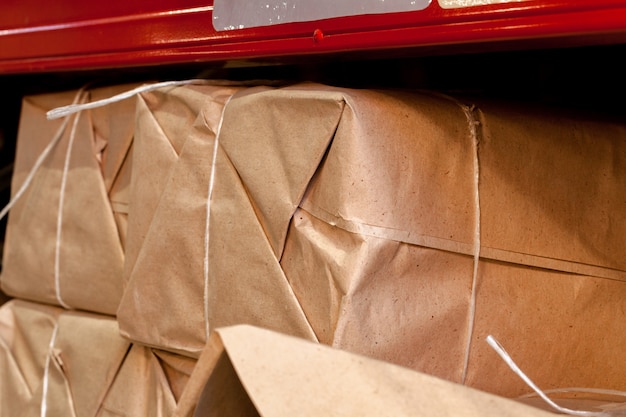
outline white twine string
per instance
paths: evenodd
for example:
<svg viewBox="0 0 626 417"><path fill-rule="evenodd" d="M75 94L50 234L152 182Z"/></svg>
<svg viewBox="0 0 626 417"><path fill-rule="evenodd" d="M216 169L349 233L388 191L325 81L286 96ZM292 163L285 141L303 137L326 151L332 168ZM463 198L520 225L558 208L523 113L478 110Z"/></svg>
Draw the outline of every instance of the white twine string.
<svg viewBox="0 0 626 417"><path fill-rule="evenodd" d="M47 413L47 399L49 376L49 371L51 358L53 354L54 345L56 340L58 329L58 324L55 324L51 338L49 343L49 347L44 370L43 382L42 391L42 399L40 411L40 417L46 417Z"/></svg>
<svg viewBox="0 0 626 417"><path fill-rule="evenodd" d="M543 390L544 393L549 394L560 394L564 393L585 394L596 394L608 396L621 397L626 401L626 391L606 389L591 388L571 387L567 387L565 388L558 388L546 390ZM531 393L520 396L519 398L530 398L536 395Z"/></svg>
<svg viewBox="0 0 626 417"><path fill-rule="evenodd" d="M473 161L474 163L474 201L475 211L473 257L473 268L471 294L468 319L468 329L463 370L461 380L464 385L466 381L475 321L477 292L478 270L480 256L481 238L481 214L479 184L480 175L479 160L479 137L477 131L477 127L479 123L474 117L473 112L473 107L469 107L458 103L463 110L467 119L469 125L470 135L473 141L474 149Z"/></svg>
<svg viewBox="0 0 626 417"><path fill-rule="evenodd" d="M603 417L610 416L611 412L598 412L590 411L574 410L560 406L553 401L522 371L498 341L490 334L486 339L487 342L505 362L514 373L515 373L549 405L557 411L566 414L575 416L596 417Z"/></svg>
<svg viewBox="0 0 626 417"><path fill-rule="evenodd" d="M59 195L59 200L57 216L57 223L55 247L54 274L55 292L57 300L61 306L67 309L72 309L62 298L60 284L60 258L62 234L63 212L66 186L72 151L79 119L81 114L79 112L74 118L67 147ZM85 97L83 94L82 97L79 101L83 101Z"/></svg>
<svg viewBox="0 0 626 417"><path fill-rule="evenodd" d="M209 252L210 222L211 204L215 178L217 155L219 144L219 139L224 118L226 108L233 95L231 95L225 102L223 107L215 136L212 159L207 195L205 230L204 243L204 259L203 263L204 283L204 307L205 329L205 337L208 342L210 334L209 317L209 300Z"/></svg>
<svg viewBox="0 0 626 417"><path fill-rule="evenodd" d="M473 261L473 266L471 292L470 296L467 327L468 326L463 368L461 378L461 383L465 385L468 372L470 354L474 330L475 322L478 282L478 270L480 257L481 241L481 211L479 186L480 182L479 143L480 140L477 128L480 123L474 116L474 106L468 106L454 98L445 94L434 92L429 92L433 95L453 102L461 108L466 118L469 128L470 138L474 147L473 158L474 186L474 207L475 211L474 224Z"/></svg>
<svg viewBox="0 0 626 417"><path fill-rule="evenodd" d="M61 118L81 111L100 107L127 99L139 94L155 90L160 88L178 86L192 84L204 84L208 83L208 80L196 79L189 79L191 80L171 81L162 82L144 85L116 95L108 98L87 103L78 104L74 103L70 105L56 108L47 112L47 118L50 120Z"/></svg>

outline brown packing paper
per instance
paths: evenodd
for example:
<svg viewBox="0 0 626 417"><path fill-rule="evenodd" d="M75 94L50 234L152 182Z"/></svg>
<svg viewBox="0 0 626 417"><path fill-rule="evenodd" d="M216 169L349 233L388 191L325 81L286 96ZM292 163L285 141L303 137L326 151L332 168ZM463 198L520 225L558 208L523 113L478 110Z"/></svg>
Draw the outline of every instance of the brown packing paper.
<svg viewBox="0 0 626 417"><path fill-rule="evenodd" d="M137 136L134 142L133 167L134 173L131 177L131 192L134 203L130 206L128 231L131 236L126 246L125 270L124 277L130 277L161 196L190 132L194 131L194 123L198 117L203 106L215 107L214 111L205 113L211 124L218 123L223 104L234 91L232 87L222 86L190 85L176 88L166 87L138 95L136 99L137 112L136 121Z"/></svg>
<svg viewBox="0 0 626 417"><path fill-rule="evenodd" d="M176 413L176 417L249 416L277 417L298 416L447 416L548 417L554 414L398 366L250 326L234 326L220 329L213 333L205 351L201 355L195 372Z"/></svg>
<svg viewBox="0 0 626 417"><path fill-rule="evenodd" d="M84 112L72 116L59 142L37 172L25 193L10 211L7 228L1 282L3 290L9 295L41 302L52 303L107 314L115 313L123 289L122 276L130 180L130 151L132 144L135 107L132 99ZM56 107L71 103L77 92L68 92L26 97L23 102L12 187L13 196L23 183L37 159L62 124L62 120L50 121L46 120L46 112ZM55 280L55 265L58 212L63 171L73 123L78 116L65 188L59 254L58 295ZM119 92L129 90L130 85L91 89L86 98L91 101L109 97Z"/></svg>
<svg viewBox="0 0 626 417"><path fill-rule="evenodd" d="M39 416L44 401L47 417L80 417L95 416L129 348L129 342L119 336L118 324L111 317L85 313L67 312L58 308L14 299L1 308L3 325L2 332L2 361L13 365L0 371L0 383L6 386L1 390L5 400L0 401L1 415ZM10 390L19 390L19 393L10 394ZM51 355L49 347L52 340L53 346Z"/></svg>
<svg viewBox="0 0 626 417"><path fill-rule="evenodd" d="M202 273L207 188L212 162L212 133L205 133L203 157L182 166L163 195L151 227L152 237L145 240L119 312L120 326L127 336L148 344L197 356L206 337L206 322L212 328L239 323L251 323L389 361L506 396L516 396L529 391L482 341L491 332L505 345L518 346L518 362L546 389L571 385L615 389L624 387L622 352L626 340L624 262L619 252L626 227L621 192L625 186L626 131L623 125L487 103L472 110L452 99L432 94L339 89L315 85L303 85L280 89L253 89L237 94L227 105L220 134L210 211L208 281ZM482 243L473 295L474 243ZM476 233L476 216L480 217L480 233ZM590 196L580 189L581 177ZM476 166L479 174L477 202Z"/></svg>

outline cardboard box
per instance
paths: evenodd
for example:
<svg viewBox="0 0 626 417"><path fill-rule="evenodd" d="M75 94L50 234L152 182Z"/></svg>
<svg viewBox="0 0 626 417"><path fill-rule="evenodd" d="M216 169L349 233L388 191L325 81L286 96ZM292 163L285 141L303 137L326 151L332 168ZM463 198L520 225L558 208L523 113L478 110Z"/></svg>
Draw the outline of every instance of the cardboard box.
<svg viewBox="0 0 626 417"><path fill-rule="evenodd" d="M25 97L23 101L12 185L12 196L21 187L38 158L59 132L62 136L35 174L31 184L9 213L4 250L2 274L0 280L3 290L10 296L112 315L116 312L123 288L124 249L128 209L135 107L132 99L70 116L63 130L64 120L47 121L46 112L54 108L72 103L77 91ZM128 85L90 89L84 98L91 101L109 97L133 87ZM67 175L63 174L66 161L70 162ZM70 141L74 141L69 156L67 151Z"/></svg>
<svg viewBox="0 0 626 417"><path fill-rule="evenodd" d="M624 389L622 348L625 344L626 261L622 249L626 225L623 191L626 187L626 126L622 123L503 103L465 103L439 94L341 89L316 85L299 85L286 88L250 88L237 93L226 106L213 161L216 129L199 117L161 194L117 315L123 335L151 346L197 357L205 345L210 329L245 322L355 352L512 398L529 390L483 342L488 333L510 346L521 364L544 389L567 386Z"/></svg>

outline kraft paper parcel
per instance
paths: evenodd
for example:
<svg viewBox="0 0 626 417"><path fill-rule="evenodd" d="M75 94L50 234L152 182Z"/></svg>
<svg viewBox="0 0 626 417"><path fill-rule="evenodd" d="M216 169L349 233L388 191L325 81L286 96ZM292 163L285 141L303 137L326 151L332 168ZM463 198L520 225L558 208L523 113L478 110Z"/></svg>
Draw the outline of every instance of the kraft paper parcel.
<svg viewBox="0 0 626 417"><path fill-rule="evenodd" d="M150 346L198 357L211 329L245 322L377 358L505 396L519 396L529 389L500 362L494 363L489 347L479 342L492 333L505 345L517 347L519 361L544 389L572 386L623 390L626 364L621 360L626 339L625 300L626 259L621 254L626 222L622 189L626 189L626 130L625 125L578 115L487 102L466 104L439 94L341 89L316 85L299 85L286 88L250 88L237 92L226 105L220 130L215 104L202 108L163 186L152 197L155 206L117 314L124 336ZM144 122L155 109L139 108L136 140L176 142L164 132L155 136ZM133 189L142 188L151 174L133 176Z"/></svg>
<svg viewBox="0 0 626 417"><path fill-rule="evenodd" d="M135 108L133 99L71 115L60 140L35 175L31 184L9 213L4 250L2 274L0 280L3 290L10 296L111 315L115 314L123 289L124 248L128 210ZM36 160L63 124L63 120L46 120L46 112L54 108L71 103L78 92L72 91L27 97L23 100L11 192L13 196L26 179ZM87 100L99 100L130 89L128 85L91 89L84 94ZM66 160L69 164L65 180L63 174ZM68 158L69 140L73 141Z"/></svg>

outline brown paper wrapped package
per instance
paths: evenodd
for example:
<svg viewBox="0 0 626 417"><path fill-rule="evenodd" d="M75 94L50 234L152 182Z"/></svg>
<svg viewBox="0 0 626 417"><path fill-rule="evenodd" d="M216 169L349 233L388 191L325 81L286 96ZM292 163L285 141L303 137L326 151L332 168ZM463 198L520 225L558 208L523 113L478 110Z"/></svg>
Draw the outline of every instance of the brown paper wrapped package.
<svg viewBox="0 0 626 417"><path fill-rule="evenodd" d="M176 417L215 417L220 416L239 417L344 416L377 417L381 416L492 417L549 417L555 414L394 365L255 327L241 325L219 329L213 333L177 411Z"/></svg>
<svg viewBox="0 0 626 417"><path fill-rule="evenodd" d="M198 293L198 280L204 282L203 275L207 195L211 170L210 160L213 153L214 136L219 126L224 105L239 87L194 85L142 94L139 98L135 140L136 148L132 181L132 201L129 216L129 238L126 262L126 271L129 281L118 313L124 326L121 330L124 335L141 343L193 355L189 340L197 354L205 342L204 296ZM257 223L254 219L240 220L242 234ZM162 307L189 303L186 309L172 308L168 314L163 314ZM260 248L261 254L256 258L263 261L270 253ZM162 280L172 271L177 271L173 279ZM148 328L140 322L150 316ZM288 289L286 282L277 291ZM294 321L289 313L285 320ZM251 247L244 239L241 244Z"/></svg>
<svg viewBox="0 0 626 417"><path fill-rule="evenodd" d="M84 112L70 117L60 141L36 173L30 186L9 213L4 252L1 282L4 292L15 297L107 314L115 314L123 289L122 277L128 208L135 107L133 100L127 100ZM15 195L43 150L52 141L63 120L46 120L46 112L56 107L72 103L77 91L25 97L23 101L11 193ZM73 123L78 116L71 151L63 201L60 234L57 225L63 173ZM87 92L86 99L92 101L109 97L133 87L128 85L92 89ZM59 236L58 279L55 279L57 236Z"/></svg>
<svg viewBox="0 0 626 417"><path fill-rule="evenodd" d="M19 300L12 300L0 309L0 416L40 416L46 363L50 360L47 380L46 417L88 417L141 416L167 417L172 415L196 361L192 359L138 345L132 345L120 336L116 321L110 317L85 313L68 312L60 308ZM48 358L50 344L56 325L58 328L54 342L53 355Z"/></svg>
<svg viewBox="0 0 626 417"><path fill-rule="evenodd" d="M19 300L11 300L0 309L0 359L3 365L0 369L0 416L39 416L45 391L46 417L95 416L106 393L129 348L129 342L120 337L116 321L110 317L86 313L68 312L60 308ZM53 354L49 355L51 340L53 340ZM44 371L49 362L47 378ZM44 391L44 378L48 389Z"/></svg>
<svg viewBox="0 0 626 417"><path fill-rule="evenodd" d="M505 396L517 396L529 390L491 351L483 339L491 333L507 346L516 346L519 363L545 389L567 386L625 389L623 348L626 344L626 260L622 253L626 224L623 191L626 187L626 130L625 125L494 103L471 107L437 94L336 89L317 85L300 85L282 89L256 88L237 93L226 106L214 164L215 128L196 123L162 193L119 310L120 329L127 337L153 346L197 356L206 342L207 329L241 323L253 324L391 362ZM208 241L204 240L209 187L211 191ZM204 270L204 244L210 248Z"/></svg>

